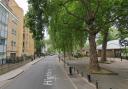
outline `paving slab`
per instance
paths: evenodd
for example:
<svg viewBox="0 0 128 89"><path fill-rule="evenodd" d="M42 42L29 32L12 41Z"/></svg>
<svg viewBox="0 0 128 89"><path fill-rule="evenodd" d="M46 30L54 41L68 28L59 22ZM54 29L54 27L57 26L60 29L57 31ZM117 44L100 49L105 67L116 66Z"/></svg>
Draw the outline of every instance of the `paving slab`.
<svg viewBox="0 0 128 89"><path fill-rule="evenodd" d="M72 70L73 74L74 75L70 75L69 72L69 66L66 65L65 68L66 73L68 74L71 80L77 88L78 89L96 89L95 85L90 83L83 77L74 70Z"/></svg>
<svg viewBox="0 0 128 89"><path fill-rule="evenodd" d="M116 89L128 89L128 61L124 59L123 58L122 62L120 58L108 58L108 61L115 61L110 64L105 64L101 63L100 66L107 69L116 72L114 73L118 73L118 75L107 75L91 74L91 79L93 84L95 84L97 80L99 89L111 89L109 88ZM81 58L80 60L76 60L68 61L70 65L74 66L78 69L76 70L79 70L79 73L83 72L84 73L84 77L87 78L88 71L86 67L87 64L88 66L89 62L89 58Z"/></svg>

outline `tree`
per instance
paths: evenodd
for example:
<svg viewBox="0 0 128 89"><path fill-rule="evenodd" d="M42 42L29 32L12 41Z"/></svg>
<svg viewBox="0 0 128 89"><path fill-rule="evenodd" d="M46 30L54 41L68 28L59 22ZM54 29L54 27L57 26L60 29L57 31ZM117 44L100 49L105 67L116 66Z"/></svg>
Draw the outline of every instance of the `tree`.
<svg viewBox="0 0 128 89"><path fill-rule="evenodd" d="M47 8L47 0L35 0L37 1L33 0L28 0L29 6L29 10L25 16L25 23L26 27L28 27L33 34L33 37L35 41L36 49L37 52L35 52L39 54L41 53L41 49L43 45L42 44L42 40L44 36L44 33L43 33L46 26L47 26L48 20L46 13L46 11L45 11Z"/></svg>
<svg viewBox="0 0 128 89"><path fill-rule="evenodd" d="M101 62L103 62L107 61L106 54L107 41L114 40L118 38L118 30L117 29L113 27L109 28L110 27L107 28L106 26L107 29L100 32L99 37L97 41L98 45L101 44L102 44L102 51L101 58Z"/></svg>
<svg viewBox="0 0 128 89"><path fill-rule="evenodd" d="M41 55L42 47L44 47L44 42L41 40L35 40L35 44L36 52L37 56L40 56Z"/></svg>
<svg viewBox="0 0 128 89"><path fill-rule="evenodd" d="M66 13L66 10L63 8L59 8L60 6L61 5L57 4L59 2L51 2L49 6L50 6L50 9L54 9L54 13L53 11L52 13L53 10L49 10L50 17L49 30L50 37L52 41L52 43L55 49L59 51L62 51L64 54L64 56L66 52L67 53L71 55L73 51L74 50L78 50L76 49L82 47L86 40L87 36L85 31L84 31L82 26L83 22L81 21L79 21L75 18Z"/></svg>
<svg viewBox="0 0 128 89"><path fill-rule="evenodd" d="M42 22L41 13L45 13L48 15L43 15L43 19L45 16L46 18L49 17L50 33L53 38L54 46L57 48L61 48L65 53L65 50L70 51L75 47L74 42L76 43L77 41L79 44L79 40L77 40L77 36L74 36L76 32L83 32L83 33L87 32L88 34L90 49L90 68L92 71L95 70L100 70L100 68L98 62L97 54L96 49L96 41L95 43L96 34L102 30L106 30L105 27L108 27L116 21L118 22L116 23L120 23L121 20L117 20L123 15L119 13L119 12L122 7L121 5L125 2L126 4L126 0L37 0L34 4L34 0L29 0L32 4L34 11L38 14L34 15L36 16L36 22L37 24L35 26L36 29L43 27L40 25L44 23L40 23ZM123 7L126 7L124 4ZM80 37L83 38L85 37ZM39 13L38 11L39 9ZM39 27L38 26L39 23Z"/></svg>
<svg viewBox="0 0 128 89"><path fill-rule="evenodd" d="M54 3L56 5L53 5L58 7L54 10L57 10L61 12L63 10L65 10L66 13L71 16L77 19L77 21L82 21L83 23L82 25L84 29L88 34L90 49L90 68L92 71L95 70L99 70L100 68L98 62L97 54L96 49L96 41L95 43L96 34L102 30L107 30L103 28L106 26L108 26L114 22L119 16L118 16L115 14L111 13L113 10L113 8L120 9L116 7L120 6L120 3L123 1L121 0L91 0L92 1L88 0L65 0L67 1L63 0L64 1L60 0L54 0L50 1L50 3ZM52 19L52 16L51 17ZM108 19L109 18L111 19Z"/></svg>
<svg viewBox="0 0 128 89"><path fill-rule="evenodd" d="M122 0L119 5L117 5L113 6L112 10L110 10L110 13L112 13L110 17L112 16L112 18L107 18L111 20L114 18L116 19L111 22L113 23L107 24L110 26L104 27L107 29L103 31L103 37L102 50L101 61L104 62L106 61L106 52L107 40L111 40L110 39L112 40L113 37L113 39L117 38L117 36L113 34L114 32L112 34L108 35L109 29L110 27L115 25L116 21L118 24L118 28L123 28L120 30L120 34L121 33L125 31L123 30L127 31L126 30L128 27L128 23L127 25L128 19L126 18L128 18L127 14L128 12L128 8L127 7L128 3L127 5L128 1ZM124 34L124 33L123 33L123 37L121 36L122 39L125 35Z"/></svg>
<svg viewBox="0 0 128 89"><path fill-rule="evenodd" d="M118 6L119 10L118 8L118 13L120 16L121 17L117 20L116 21L116 26L118 29L120 33L119 36L122 40L123 39L127 37L128 37L128 13L127 15L128 11L128 6L127 8L128 4L128 1L127 0L123 0L121 4L120 9Z"/></svg>
<svg viewBox="0 0 128 89"><path fill-rule="evenodd" d="M102 47L101 58L101 62L105 62L107 60L106 57L106 50L108 38L109 32L108 33L109 29L105 29L107 30L104 30L103 35L103 40Z"/></svg>

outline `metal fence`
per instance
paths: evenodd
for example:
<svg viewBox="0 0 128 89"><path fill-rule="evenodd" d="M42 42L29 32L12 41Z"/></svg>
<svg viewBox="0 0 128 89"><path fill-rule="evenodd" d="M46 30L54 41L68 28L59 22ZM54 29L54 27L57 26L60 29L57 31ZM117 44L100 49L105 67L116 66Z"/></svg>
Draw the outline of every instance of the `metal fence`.
<svg viewBox="0 0 128 89"><path fill-rule="evenodd" d="M33 57L34 56L29 56L23 57L24 56L20 57L12 58L1 59L0 62L0 75L8 72L21 66L22 66L31 61L34 60Z"/></svg>

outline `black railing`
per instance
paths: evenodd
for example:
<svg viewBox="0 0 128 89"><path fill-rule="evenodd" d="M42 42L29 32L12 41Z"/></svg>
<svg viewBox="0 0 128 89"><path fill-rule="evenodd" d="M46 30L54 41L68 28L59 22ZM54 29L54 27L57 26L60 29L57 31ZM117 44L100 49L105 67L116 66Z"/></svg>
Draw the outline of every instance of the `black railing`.
<svg viewBox="0 0 128 89"><path fill-rule="evenodd" d="M10 57L5 59L1 59L0 62L0 74L3 74L8 72L21 66L25 65L25 64L30 62L35 59L34 58L33 56L21 56L23 57L18 57L12 58Z"/></svg>

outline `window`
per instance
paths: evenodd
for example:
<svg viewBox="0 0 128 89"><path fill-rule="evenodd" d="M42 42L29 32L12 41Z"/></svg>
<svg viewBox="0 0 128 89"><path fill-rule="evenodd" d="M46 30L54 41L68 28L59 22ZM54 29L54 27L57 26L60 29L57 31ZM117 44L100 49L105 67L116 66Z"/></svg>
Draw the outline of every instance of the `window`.
<svg viewBox="0 0 128 89"><path fill-rule="evenodd" d="M0 45L5 45L5 39L0 39Z"/></svg>
<svg viewBox="0 0 128 89"><path fill-rule="evenodd" d="M12 29L12 34L14 34L14 29Z"/></svg>
<svg viewBox="0 0 128 89"><path fill-rule="evenodd" d="M8 21L8 13L5 8L0 5L0 22L2 22L2 23L7 25Z"/></svg>
<svg viewBox="0 0 128 89"><path fill-rule="evenodd" d="M0 32L2 28L2 24L0 22Z"/></svg>
<svg viewBox="0 0 128 89"><path fill-rule="evenodd" d="M0 59L4 57L5 53L4 52L0 52Z"/></svg>
<svg viewBox="0 0 128 89"><path fill-rule="evenodd" d="M14 42L14 46L16 46L16 42Z"/></svg>
<svg viewBox="0 0 128 89"><path fill-rule="evenodd" d="M16 34L16 29L15 31L15 36Z"/></svg>
<svg viewBox="0 0 128 89"><path fill-rule="evenodd" d="M0 4L0 21L1 23L2 15L2 6Z"/></svg>
<svg viewBox="0 0 128 89"><path fill-rule="evenodd" d="M11 41L11 46L13 46L13 41Z"/></svg>
<svg viewBox="0 0 128 89"><path fill-rule="evenodd" d="M12 29L12 34L15 35L16 35L16 30L14 29Z"/></svg>
<svg viewBox="0 0 128 89"><path fill-rule="evenodd" d="M5 18L6 18L3 12L2 17L2 23L5 23Z"/></svg>
<svg viewBox="0 0 128 89"><path fill-rule="evenodd" d="M6 13L6 16L5 23L8 24L8 13Z"/></svg>
<svg viewBox="0 0 128 89"><path fill-rule="evenodd" d="M0 56L4 55L4 52L0 52Z"/></svg>
<svg viewBox="0 0 128 89"><path fill-rule="evenodd" d="M0 25L0 36L4 38L7 38L7 29L6 31L7 27L8 26L2 25Z"/></svg>
<svg viewBox="0 0 128 89"><path fill-rule="evenodd" d="M16 42L15 41L11 41L11 46L16 46Z"/></svg>
<svg viewBox="0 0 128 89"><path fill-rule="evenodd" d="M1 35L4 39L5 35L4 26L2 26L1 33Z"/></svg>

